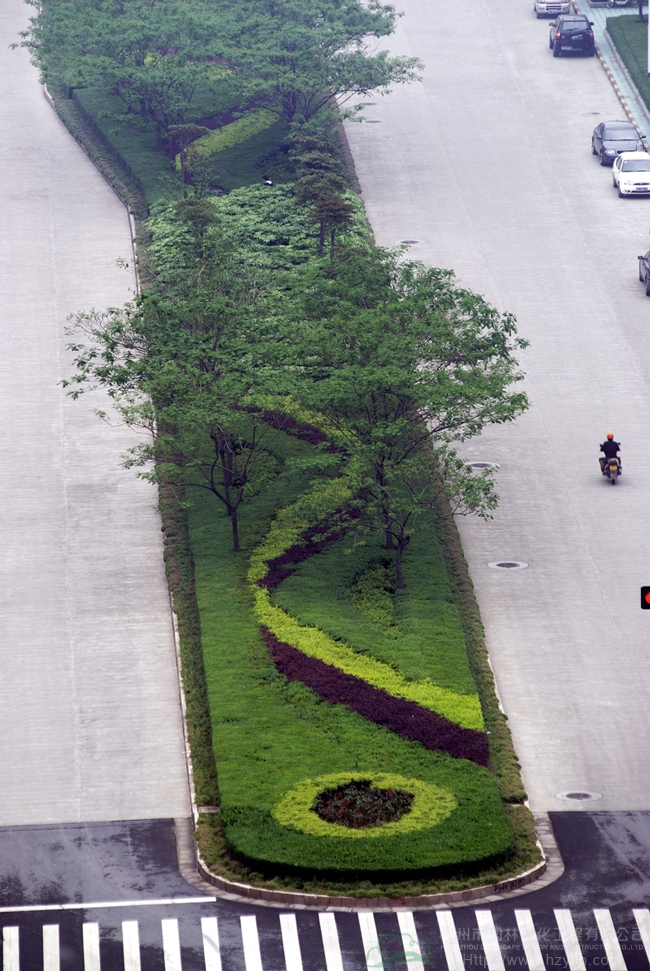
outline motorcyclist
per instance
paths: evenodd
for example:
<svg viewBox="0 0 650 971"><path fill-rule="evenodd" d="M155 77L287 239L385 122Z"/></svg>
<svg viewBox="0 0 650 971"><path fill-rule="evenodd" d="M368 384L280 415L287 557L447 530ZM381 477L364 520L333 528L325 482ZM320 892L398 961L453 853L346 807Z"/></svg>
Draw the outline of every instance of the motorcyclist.
<svg viewBox="0 0 650 971"><path fill-rule="evenodd" d="M606 460L612 458L619 458L619 466L622 471L622 465L618 453L621 447L619 443L614 440L614 436L611 432L607 434L605 442L600 445L600 451L603 452L605 457L599 459L601 471L604 471Z"/></svg>

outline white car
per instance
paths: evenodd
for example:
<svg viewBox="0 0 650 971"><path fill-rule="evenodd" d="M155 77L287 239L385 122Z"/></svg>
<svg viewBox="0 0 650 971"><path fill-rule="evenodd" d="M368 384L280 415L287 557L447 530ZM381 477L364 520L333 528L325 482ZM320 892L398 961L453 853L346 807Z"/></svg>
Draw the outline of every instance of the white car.
<svg viewBox="0 0 650 971"><path fill-rule="evenodd" d="M570 13L570 0L534 0L533 9L538 19L547 16L556 16L559 14L566 14Z"/></svg>
<svg viewBox="0 0 650 971"><path fill-rule="evenodd" d="M624 152L617 156L613 164L613 186L618 189L619 197L631 195L650 195L650 156L647 152L635 151L633 152Z"/></svg>

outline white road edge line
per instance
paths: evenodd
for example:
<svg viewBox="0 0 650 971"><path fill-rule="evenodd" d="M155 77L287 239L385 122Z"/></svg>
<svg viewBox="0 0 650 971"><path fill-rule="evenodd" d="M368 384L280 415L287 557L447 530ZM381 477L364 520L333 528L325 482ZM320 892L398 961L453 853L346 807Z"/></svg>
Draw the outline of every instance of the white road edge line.
<svg viewBox="0 0 650 971"><path fill-rule="evenodd" d="M17 906L7 907L0 907L0 913L13 913L95 909L124 907L159 906L190 904L211 904L217 901L216 897L174 897L149 900L92 902Z"/></svg>

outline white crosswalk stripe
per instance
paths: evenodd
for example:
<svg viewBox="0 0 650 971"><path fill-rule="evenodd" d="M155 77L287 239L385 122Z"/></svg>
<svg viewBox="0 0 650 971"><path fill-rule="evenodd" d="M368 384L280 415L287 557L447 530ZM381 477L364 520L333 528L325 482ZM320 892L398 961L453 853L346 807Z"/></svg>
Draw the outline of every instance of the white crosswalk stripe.
<svg viewBox="0 0 650 971"><path fill-rule="evenodd" d="M449 971L464 971L464 962L458 939L454 922L452 912L447 910L437 911L437 919Z"/></svg>
<svg viewBox="0 0 650 971"><path fill-rule="evenodd" d="M42 928L43 942L43 965L44 971L60 971L60 955L59 932L59 925L44 925Z"/></svg>
<svg viewBox="0 0 650 971"><path fill-rule="evenodd" d="M162 936L163 942L163 954L165 971L182 971L180 943L178 924L178 920L174 919L166 919L161 921Z"/></svg>
<svg viewBox="0 0 650 971"><path fill-rule="evenodd" d="M546 971L546 968L539 944L534 925L531 912L528 910L515 910L515 916L528 966L529 971Z"/></svg>
<svg viewBox="0 0 650 971"><path fill-rule="evenodd" d="M370 911L357 913L361 953L357 942L355 957L343 957L339 937L340 921L352 921L354 916L320 912L318 918L327 971L384 971L394 966L395 958L410 971L425 971L436 958L427 956L429 947L443 948L444 962L436 965L437 971L464 971L476 963L490 971L504 971L511 965L521 966L522 971L547 971L544 951L547 941L546 932L537 933L531 910L514 909L523 957L512 954L513 943L501 943L503 933L507 942L513 941L510 926L497 928L491 909L477 908L473 913L480 940L464 957L463 950L471 930L471 912L440 910L419 917L427 950L423 952L413 912L403 911L381 917L383 933L378 933L378 918ZM240 915L241 957L228 958L227 966L243 962L245 971L310 971L313 955L301 913L283 913L274 918L284 954L279 969L263 963L256 915ZM608 971L628 971L618 933L629 933L629 925L617 927L608 908L592 910L605 956L600 959ZM570 910L561 908L554 911L564 952L564 967L570 971L587 971L578 935L586 929L577 930ZM160 920L160 938L165 971L184 971L181 946L183 934L177 918ZM201 917L200 925L205 971L222 971L222 948L219 924L225 918ZM138 920L122 921L123 971L141 971L141 952ZM28 971L20 952L20 927L7 925L2 932L2 971ZM82 925L83 971L102 971L99 923L89 922ZM59 924L42 924L43 971L62 971ZM646 955L650 961L650 909L632 910ZM230 918L225 933L230 949L239 947ZM190 938L186 942L187 948L196 948ZM391 921L393 930L387 930L386 920ZM398 936L394 933L395 921L399 930ZM554 964L559 958L553 953Z"/></svg>
<svg viewBox="0 0 650 971"><path fill-rule="evenodd" d="M297 923L295 914L282 914L280 917L280 923L283 947L286 967L286 971L303 971L302 957L301 952L298 934Z"/></svg>
<svg viewBox="0 0 650 971"><path fill-rule="evenodd" d="M201 919L201 928L206 971L222 971L221 956L217 917L205 917Z"/></svg>
<svg viewBox="0 0 650 971"><path fill-rule="evenodd" d="M240 921L246 971L263 971L259 943L256 918L255 916L241 916Z"/></svg>
<svg viewBox="0 0 650 971"><path fill-rule="evenodd" d="M627 971L627 967L621 950L617 935L610 912L604 909L596 909L594 913L609 965L610 971Z"/></svg>
<svg viewBox="0 0 650 971"><path fill-rule="evenodd" d="M335 918L334 913L319 913L319 920L327 970L328 971L344 971Z"/></svg>
<svg viewBox="0 0 650 971"><path fill-rule="evenodd" d="M650 911L647 909L634 909L633 914L638 927L643 945L645 949L646 955L650 962Z"/></svg>
<svg viewBox="0 0 650 971"><path fill-rule="evenodd" d="M414 920L413 914L409 912L398 912L398 922L402 939L408 971L423 971L423 963L419 940Z"/></svg>
<svg viewBox="0 0 650 971"><path fill-rule="evenodd" d="M380 945L373 913L369 911L359 913L358 918L364 951L364 955L367 971L384 971L384 967L382 958Z"/></svg>
<svg viewBox="0 0 650 971"><path fill-rule="evenodd" d="M494 922L491 911L485 910L476 910L475 914L477 921L487 963L488 971L505 971L505 969Z"/></svg>
<svg viewBox="0 0 650 971"><path fill-rule="evenodd" d="M556 909L554 912L557 922L562 942L564 948L569 971L586 971L583 957L573 921L570 911L565 909Z"/></svg>
<svg viewBox="0 0 650 971"><path fill-rule="evenodd" d="M123 951L124 963L124 971L141 971L139 936L138 921L124 921L122 925Z"/></svg>
<svg viewBox="0 0 650 971"><path fill-rule="evenodd" d="M7 926L3 928L3 971L20 971L19 966L19 928L15 926Z"/></svg>

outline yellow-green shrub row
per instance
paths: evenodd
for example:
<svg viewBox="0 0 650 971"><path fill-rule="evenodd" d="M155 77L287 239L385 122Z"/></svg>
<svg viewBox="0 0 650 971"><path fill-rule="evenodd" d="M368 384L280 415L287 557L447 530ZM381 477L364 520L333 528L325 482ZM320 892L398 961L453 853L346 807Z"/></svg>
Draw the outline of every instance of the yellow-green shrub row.
<svg viewBox="0 0 650 971"><path fill-rule="evenodd" d="M393 696L414 702L439 714L462 727L483 731L484 725L478 694L462 695L434 684L431 680L408 681L398 672L388 665L357 653L343 642L335 641L319 629L303 626L284 611L272 604L268 590L258 587L255 592L255 611L260 623L268 628L277 639L306 654L336 667L345 673L362 679L376 688L382 689Z"/></svg>

